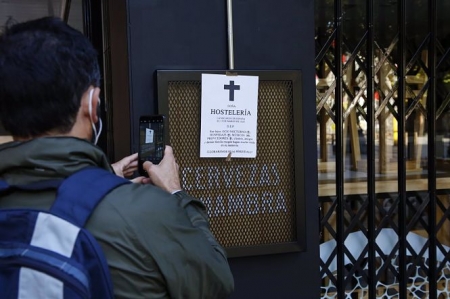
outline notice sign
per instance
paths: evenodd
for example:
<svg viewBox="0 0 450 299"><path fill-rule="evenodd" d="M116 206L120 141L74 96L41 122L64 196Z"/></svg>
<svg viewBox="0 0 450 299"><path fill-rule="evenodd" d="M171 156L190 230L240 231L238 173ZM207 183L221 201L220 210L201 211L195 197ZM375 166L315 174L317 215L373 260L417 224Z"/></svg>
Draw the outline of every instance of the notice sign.
<svg viewBox="0 0 450 299"><path fill-rule="evenodd" d="M212 74L202 74L201 107L200 157L213 157L252 158L256 158L257 140L257 118L258 96L258 84L259 80L258 76L232 76Z"/></svg>
<svg viewBox="0 0 450 299"><path fill-rule="evenodd" d="M146 137L145 135L145 143L153 143L154 135L154 130L147 128L145 130Z"/></svg>

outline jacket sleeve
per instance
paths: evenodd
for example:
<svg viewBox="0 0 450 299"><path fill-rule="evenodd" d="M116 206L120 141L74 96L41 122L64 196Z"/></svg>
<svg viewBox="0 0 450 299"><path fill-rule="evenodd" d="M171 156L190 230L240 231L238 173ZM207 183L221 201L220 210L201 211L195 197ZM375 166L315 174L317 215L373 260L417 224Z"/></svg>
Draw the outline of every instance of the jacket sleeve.
<svg viewBox="0 0 450 299"><path fill-rule="evenodd" d="M234 289L234 280L228 264L226 253L222 246L219 244L210 230L208 215L207 215L205 207L201 201L192 197L182 190L174 194L180 201L180 205L185 211L192 225L201 232L209 243L212 249L215 253L217 262L218 262L217 269L220 273L220 280L217 291L211 290L211 294L203 294L207 297L201 296L196 298L225 298L229 296Z"/></svg>
<svg viewBox="0 0 450 299"><path fill-rule="evenodd" d="M208 218L205 208L202 202L190 196L184 190L167 196L164 201L168 205L161 209L153 227L157 227L158 233L153 236L158 239L157 246L151 246L151 254L163 276L171 298L227 298L234 289L234 280L227 259L225 251L217 241L210 230Z"/></svg>
<svg viewBox="0 0 450 299"><path fill-rule="evenodd" d="M210 230L209 224L209 220L207 215L205 207L201 201L190 196L184 191L180 191L174 194L180 199L180 205L185 209L188 216L193 226L197 228L202 231L214 250L219 254L226 260L227 258L225 251L218 243Z"/></svg>

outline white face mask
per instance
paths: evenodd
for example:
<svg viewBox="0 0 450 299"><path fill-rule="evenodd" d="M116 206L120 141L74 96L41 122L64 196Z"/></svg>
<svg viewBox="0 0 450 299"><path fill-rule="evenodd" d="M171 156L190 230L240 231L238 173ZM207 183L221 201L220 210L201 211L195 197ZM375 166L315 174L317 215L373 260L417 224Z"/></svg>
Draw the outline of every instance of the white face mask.
<svg viewBox="0 0 450 299"><path fill-rule="evenodd" d="M99 128L98 133L95 124L93 121L92 114L92 100L94 89L91 89L89 97L89 113L92 127L94 136L93 137L93 141L95 145L97 144L99 136L100 136L102 129L102 121L99 114L97 112L97 116L99 121ZM98 101L98 107L100 107L100 98ZM98 108L97 111L100 111Z"/></svg>

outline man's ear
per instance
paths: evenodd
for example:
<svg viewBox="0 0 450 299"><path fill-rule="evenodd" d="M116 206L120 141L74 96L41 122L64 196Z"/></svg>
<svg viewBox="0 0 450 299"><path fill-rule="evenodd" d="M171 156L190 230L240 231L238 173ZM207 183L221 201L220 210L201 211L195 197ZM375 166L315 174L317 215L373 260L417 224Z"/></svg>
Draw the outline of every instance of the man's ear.
<svg viewBox="0 0 450 299"><path fill-rule="evenodd" d="M97 123L100 116L101 111L100 108L100 89L99 87L95 87L93 90L92 98L91 107L90 106L91 112L92 122L95 123Z"/></svg>

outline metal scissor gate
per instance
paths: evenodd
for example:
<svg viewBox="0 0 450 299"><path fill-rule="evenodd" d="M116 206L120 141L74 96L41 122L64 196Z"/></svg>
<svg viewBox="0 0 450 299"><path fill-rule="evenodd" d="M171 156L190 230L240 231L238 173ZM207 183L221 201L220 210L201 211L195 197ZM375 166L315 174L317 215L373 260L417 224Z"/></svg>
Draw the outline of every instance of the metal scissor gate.
<svg viewBox="0 0 450 299"><path fill-rule="evenodd" d="M369 0L365 1L347 0L316 0L316 96L318 161L321 255L322 298L450 298L450 291L450 52L450 0Z"/></svg>

